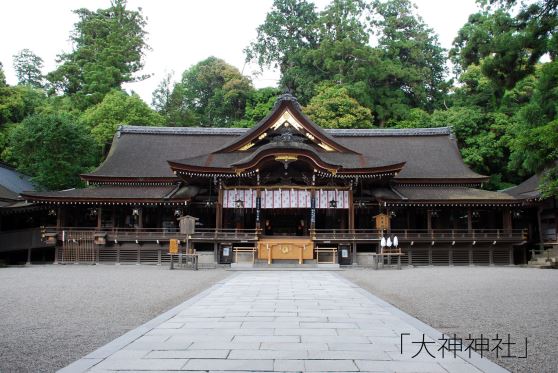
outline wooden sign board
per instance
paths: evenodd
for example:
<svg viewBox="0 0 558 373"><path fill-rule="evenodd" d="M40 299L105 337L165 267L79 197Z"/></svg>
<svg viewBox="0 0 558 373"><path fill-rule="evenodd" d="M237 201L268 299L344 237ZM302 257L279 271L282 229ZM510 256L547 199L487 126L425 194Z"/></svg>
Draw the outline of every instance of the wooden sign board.
<svg viewBox="0 0 558 373"><path fill-rule="evenodd" d="M381 230L388 230L390 227L390 219L388 215L383 213L375 216L375 221L376 229Z"/></svg>
<svg viewBox="0 0 558 373"><path fill-rule="evenodd" d="M176 239L170 239L169 244L169 254L173 255L174 254L178 254L178 240Z"/></svg>

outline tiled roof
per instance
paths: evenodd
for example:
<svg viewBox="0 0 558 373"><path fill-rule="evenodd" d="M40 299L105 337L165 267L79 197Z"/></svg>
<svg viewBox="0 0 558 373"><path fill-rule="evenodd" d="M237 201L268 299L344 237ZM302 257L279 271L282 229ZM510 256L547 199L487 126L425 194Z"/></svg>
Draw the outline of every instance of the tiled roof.
<svg viewBox="0 0 558 373"><path fill-rule="evenodd" d="M415 201L458 201L462 200L473 201L516 201L514 197L504 193L466 187L440 186L393 186L394 191L400 195L402 200Z"/></svg>
<svg viewBox="0 0 558 373"><path fill-rule="evenodd" d="M16 171L12 168L4 164L0 163L0 199L11 200L15 200L22 191L35 190L35 186L31 182L29 177L20 173Z"/></svg>
<svg viewBox="0 0 558 373"><path fill-rule="evenodd" d="M58 200L73 201L121 200L132 201L151 200L159 200L161 201L171 199L173 194L177 189L177 185L151 186L130 186L126 185L122 186L114 185L102 185L100 186L94 186L86 188L47 192L32 192L21 194L26 199L32 201L54 201Z"/></svg>

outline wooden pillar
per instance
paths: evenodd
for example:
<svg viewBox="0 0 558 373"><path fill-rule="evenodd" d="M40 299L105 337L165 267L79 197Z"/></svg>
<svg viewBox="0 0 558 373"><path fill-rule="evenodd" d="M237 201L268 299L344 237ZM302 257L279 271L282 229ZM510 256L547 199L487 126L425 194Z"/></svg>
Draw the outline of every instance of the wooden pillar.
<svg viewBox="0 0 558 373"><path fill-rule="evenodd" d="M348 214L348 227L351 232L353 232L355 227L355 215L354 217L355 212L353 200L353 192L351 189L349 192L348 201L349 205Z"/></svg>
<svg viewBox="0 0 558 373"><path fill-rule="evenodd" d="M138 228L143 228L143 208L138 208L139 215L138 216Z"/></svg>
<svg viewBox="0 0 558 373"><path fill-rule="evenodd" d="M472 227L472 211L470 206L467 211L467 228L469 232L471 232L473 228Z"/></svg>
<svg viewBox="0 0 558 373"><path fill-rule="evenodd" d="M31 265L31 258L32 250L30 246L27 250L27 260L26 265Z"/></svg>
<svg viewBox="0 0 558 373"><path fill-rule="evenodd" d="M505 233L509 233L511 231L512 227L512 216L510 208L506 207L507 208L504 208L502 212L503 218L502 226Z"/></svg>
<svg viewBox="0 0 558 373"><path fill-rule="evenodd" d="M354 242L353 241L352 248L352 257L353 255L352 265L355 266L357 265L357 244Z"/></svg>
<svg viewBox="0 0 558 373"><path fill-rule="evenodd" d="M102 208L98 208L97 211L97 231L99 231L101 230L102 222Z"/></svg>
<svg viewBox="0 0 558 373"><path fill-rule="evenodd" d="M453 250L451 247L449 250L448 256L449 266L453 266Z"/></svg>
<svg viewBox="0 0 558 373"><path fill-rule="evenodd" d="M213 247L214 253L214 261L215 263L219 263L219 259L218 244L219 243L215 242L213 243L214 249Z"/></svg>
<svg viewBox="0 0 558 373"><path fill-rule="evenodd" d="M542 245L544 241L543 232L542 221L541 217L542 211L542 206L539 206L537 209L537 222L538 226L539 242Z"/></svg>
<svg viewBox="0 0 558 373"><path fill-rule="evenodd" d="M432 212L431 210L427 210L427 230L430 232L432 229Z"/></svg>
<svg viewBox="0 0 558 373"><path fill-rule="evenodd" d="M222 228L223 212L223 190L221 186L220 185L218 192L218 197L216 205L216 221L215 225L217 229L218 229Z"/></svg>
<svg viewBox="0 0 558 373"><path fill-rule="evenodd" d="M57 232L62 226L62 210L59 206L57 209L57 220L56 224Z"/></svg>

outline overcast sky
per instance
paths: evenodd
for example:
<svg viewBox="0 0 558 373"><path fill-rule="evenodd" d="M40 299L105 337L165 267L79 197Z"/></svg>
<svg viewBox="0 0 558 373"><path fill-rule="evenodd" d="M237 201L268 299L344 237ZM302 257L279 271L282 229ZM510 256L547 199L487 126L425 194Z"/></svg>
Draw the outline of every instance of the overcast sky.
<svg viewBox="0 0 558 373"><path fill-rule="evenodd" d="M146 54L144 73L153 74L151 78L144 81L126 85L125 89L136 91L147 103L151 103L151 93L167 72L174 71L176 80L184 70L196 63L212 55L223 59L252 77L255 87L276 86L278 76L277 72L267 71L260 75L253 75L259 68L254 65L245 65L243 50L256 36L256 27L262 23L273 0L128 0L129 9L142 8L147 19L148 43L153 49ZM12 56L26 47L44 59L44 74L56 68L56 54L70 50L69 35L77 18L71 11L83 7L91 9L105 8L109 6L109 0L13 0L3 1L0 7L0 60L3 64L9 85L17 83L12 66ZM476 11L477 7L474 0L416 0L418 11L428 25L436 31L443 47L448 48L460 27L467 21L468 15ZM317 6L322 9L329 0L316 0Z"/></svg>

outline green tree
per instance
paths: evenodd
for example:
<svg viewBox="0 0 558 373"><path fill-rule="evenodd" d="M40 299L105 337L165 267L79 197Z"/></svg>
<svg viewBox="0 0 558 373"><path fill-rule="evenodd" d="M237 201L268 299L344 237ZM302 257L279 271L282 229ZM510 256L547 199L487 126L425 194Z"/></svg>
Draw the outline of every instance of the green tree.
<svg viewBox="0 0 558 373"><path fill-rule="evenodd" d="M32 86L22 85L14 86L5 85L0 87L0 126L9 123L19 123L27 116L36 112L44 103L46 99L44 91L40 89L33 88Z"/></svg>
<svg viewBox="0 0 558 373"><path fill-rule="evenodd" d="M3 69L3 65L1 61L0 64L0 88L3 87L7 85L6 80L5 74Z"/></svg>
<svg viewBox="0 0 558 373"><path fill-rule="evenodd" d="M437 36L414 11L415 5L409 0L390 0L383 2L375 1L374 5L376 16L373 22L378 36L378 48L385 53L384 57L392 66L392 88L403 91L409 106L421 108L430 111L440 107L448 88L445 78L446 73L445 60L445 50L441 47Z"/></svg>
<svg viewBox="0 0 558 373"><path fill-rule="evenodd" d="M316 13L314 7L302 7L307 3L300 1L276 0L273 8L265 22L258 29L258 38L248 49L247 60L258 60L262 65L274 63L280 67L281 75L280 85L289 89L303 105L308 104L322 82L328 81L343 85L358 102L374 112L375 123L382 125L387 121L403 119L411 108L418 107L430 112L441 105L448 87L444 80L445 68L444 50L439 46L437 37L412 10L412 3L407 0L390 0L385 3L376 2L370 3L359 0L333 0L322 12ZM284 4L297 5L298 12L305 8L304 16L295 21L284 14ZM377 48L370 46L370 38L374 29L380 42Z"/></svg>
<svg viewBox="0 0 558 373"><path fill-rule="evenodd" d="M494 6L486 6L484 10L470 16L467 24L462 27L454 41L454 47L449 53L458 68L465 69L472 64L481 66L484 74L500 88L500 98L503 94L505 89L512 89L515 84L534 72L535 67L540 61L541 57L548 54L553 61L558 53L558 15L557 10L558 2L554 0L543 0L521 3L516 15L510 13L517 4L516 0L482 0L481 4Z"/></svg>
<svg viewBox="0 0 558 373"><path fill-rule="evenodd" d="M267 87L254 90L248 96L246 104L244 118L233 123L233 127L252 127L270 113L277 99L281 92L278 88Z"/></svg>
<svg viewBox="0 0 558 373"><path fill-rule="evenodd" d="M42 58L36 55L30 49L23 49L17 54L13 56L13 65L17 79L19 84L24 85L29 85L36 88L43 88L44 84L43 83L44 78L42 74L43 62Z"/></svg>
<svg viewBox="0 0 558 373"><path fill-rule="evenodd" d="M272 8L268 13L263 24L258 27L256 41L250 44L245 50L247 61L257 61L261 67L271 67L278 68L282 74L294 66L291 60L292 54L303 48L315 48L318 44L318 36L316 30L318 16L314 4L304 0L274 0Z"/></svg>
<svg viewBox="0 0 558 373"><path fill-rule="evenodd" d="M174 74L175 73L171 72L164 76L164 77L153 92L152 95L152 107L158 112L164 116L168 111L170 102L173 85L172 79Z"/></svg>
<svg viewBox="0 0 558 373"><path fill-rule="evenodd" d="M8 161L15 165L19 171L32 176L36 183L50 189L62 189L81 185L79 174L88 170L97 164L97 148L86 130L75 124L75 117L65 114L38 114L29 117L11 131L9 138Z"/></svg>
<svg viewBox="0 0 558 373"><path fill-rule="evenodd" d="M349 96L348 90L344 87L337 85L322 84L318 89L318 94L312 98L309 104L304 109L305 113L316 123L322 127L327 128L371 128L373 119L371 110L360 105L357 100Z"/></svg>
<svg viewBox="0 0 558 373"><path fill-rule="evenodd" d="M544 171L546 175L542 187L547 195L558 195L555 187L558 183L558 166L556 162L558 155L558 60L541 65L538 79L530 101L517 112L515 125L510 128L510 148L511 152L509 166L521 175L527 175Z"/></svg>
<svg viewBox="0 0 558 373"><path fill-rule="evenodd" d="M253 89L251 81L240 73L236 68L215 57L210 57L193 66L184 72L180 82L176 83L170 96L169 113L170 118L177 118L185 122L179 123L170 123L182 125L214 126L218 127L229 126L236 121L243 118L247 100Z"/></svg>
<svg viewBox="0 0 558 373"><path fill-rule="evenodd" d="M115 90L106 95L102 102L86 110L80 118L82 124L89 128L93 137L99 146L103 147L110 143L119 125L126 124L130 125L151 126L160 126L164 124L164 118L150 107L136 94L128 95L124 92Z"/></svg>
<svg viewBox="0 0 558 373"><path fill-rule="evenodd" d="M143 59L145 51L149 48L145 41L146 35L145 27L146 23L140 9L133 11L126 8L126 0L112 0L110 8L93 11L86 9L79 9L75 11L80 20L75 24L71 37L74 47L72 52L59 55L60 67L47 75L55 90L72 96L77 107L84 108L100 102L107 93L114 89L120 89L123 83L142 80L148 77L144 75L138 76L134 75L143 68Z"/></svg>

